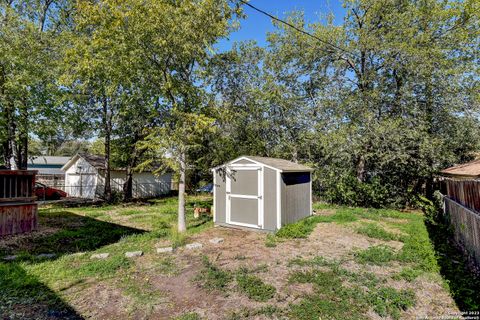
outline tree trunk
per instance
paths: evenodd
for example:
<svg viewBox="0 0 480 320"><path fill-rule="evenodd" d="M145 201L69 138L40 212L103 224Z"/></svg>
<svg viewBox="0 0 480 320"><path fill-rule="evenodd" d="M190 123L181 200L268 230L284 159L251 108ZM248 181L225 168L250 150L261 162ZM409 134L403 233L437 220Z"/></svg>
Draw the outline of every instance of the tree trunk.
<svg viewBox="0 0 480 320"><path fill-rule="evenodd" d="M361 155L358 160L357 164L356 169L357 180L360 182L364 182L365 180L365 159L363 155Z"/></svg>
<svg viewBox="0 0 480 320"><path fill-rule="evenodd" d="M110 113L108 109L108 102L105 96L103 99L103 120L105 139L105 175L104 196L107 202L112 202L112 194L110 180L110 173L111 169L110 164L110 149L111 127L111 117Z"/></svg>
<svg viewBox="0 0 480 320"><path fill-rule="evenodd" d="M186 171L185 154L183 151L180 156L179 162L180 166L180 172L178 189L178 232L186 232L185 205L185 189Z"/></svg>
<svg viewBox="0 0 480 320"><path fill-rule="evenodd" d="M123 201L126 202L131 201L133 197L133 175L132 168L129 163L126 169L126 179L123 188L123 193L124 191L123 197Z"/></svg>
<svg viewBox="0 0 480 320"><path fill-rule="evenodd" d="M17 146L18 150L18 161L17 165L18 169L23 170L27 170L28 160L28 131L29 133L28 126L28 112L26 102L21 109L20 114L19 142Z"/></svg>

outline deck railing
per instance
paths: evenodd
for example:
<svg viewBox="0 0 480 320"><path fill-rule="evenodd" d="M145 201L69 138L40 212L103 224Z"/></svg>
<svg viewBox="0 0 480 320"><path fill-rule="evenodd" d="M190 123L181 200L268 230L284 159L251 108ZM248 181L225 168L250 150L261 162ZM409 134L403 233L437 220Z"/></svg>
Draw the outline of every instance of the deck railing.
<svg viewBox="0 0 480 320"><path fill-rule="evenodd" d="M16 170L0 170L0 237L21 233L30 232L36 230L38 225L38 219L37 206L33 192L36 171Z"/></svg>

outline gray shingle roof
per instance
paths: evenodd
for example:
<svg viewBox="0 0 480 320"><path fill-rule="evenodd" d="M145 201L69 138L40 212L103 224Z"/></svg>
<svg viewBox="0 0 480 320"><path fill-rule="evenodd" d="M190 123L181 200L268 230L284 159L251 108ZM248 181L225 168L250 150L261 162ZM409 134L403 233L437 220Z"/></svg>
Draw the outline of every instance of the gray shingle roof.
<svg viewBox="0 0 480 320"><path fill-rule="evenodd" d="M283 159L266 157L250 156L244 156L244 157L255 161L274 168L281 170L285 172L297 172L306 171L310 172L314 170L309 167L290 161Z"/></svg>

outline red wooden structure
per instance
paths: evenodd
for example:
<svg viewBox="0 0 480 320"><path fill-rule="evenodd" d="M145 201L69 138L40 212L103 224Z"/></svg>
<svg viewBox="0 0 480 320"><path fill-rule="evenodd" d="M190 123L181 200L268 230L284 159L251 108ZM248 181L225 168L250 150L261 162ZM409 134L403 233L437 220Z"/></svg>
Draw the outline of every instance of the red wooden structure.
<svg viewBox="0 0 480 320"><path fill-rule="evenodd" d="M36 171L20 170L0 170L0 237L8 235L29 232L36 230L38 225L38 210L35 202L36 198L33 193Z"/></svg>

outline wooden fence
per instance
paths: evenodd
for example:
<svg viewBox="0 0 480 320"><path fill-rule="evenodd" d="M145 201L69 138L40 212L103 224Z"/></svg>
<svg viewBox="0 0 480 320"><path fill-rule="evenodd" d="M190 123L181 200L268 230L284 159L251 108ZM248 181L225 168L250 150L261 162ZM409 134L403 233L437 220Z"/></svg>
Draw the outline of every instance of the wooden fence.
<svg viewBox="0 0 480 320"><path fill-rule="evenodd" d="M444 197L444 210L448 217L451 225L453 227L455 240L475 259L477 264L480 266L480 215L477 211L472 210L448 197Z"/></svg>
<svg viewBox="0 0 480 320"><path fill-rule="evenodd" d="M451 199L475 211L480 212L480 180L474 180L452 179L447 178L443 180L441 188L443 194L448 196Z"/></svg>

